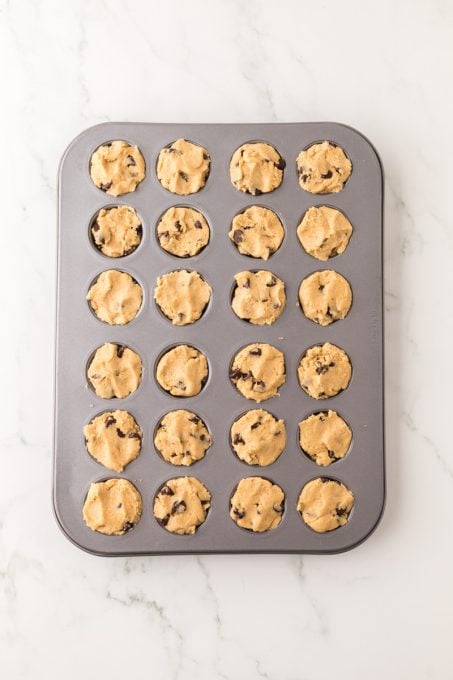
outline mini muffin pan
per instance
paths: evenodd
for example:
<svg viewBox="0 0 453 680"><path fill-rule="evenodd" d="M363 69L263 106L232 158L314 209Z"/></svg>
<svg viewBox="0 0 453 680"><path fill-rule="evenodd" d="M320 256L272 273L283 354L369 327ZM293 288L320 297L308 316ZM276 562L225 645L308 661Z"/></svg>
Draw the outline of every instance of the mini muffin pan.
<svg viewBox="0 0 453 680"><path fill-rule="evenodd" d="M378 156L366 138L352 128L334 123L248 124L193 124L105 123L86 130L71 143L61 162L59 178L59 229L53 498L57 519L66 536L83 550L100 555L195 553L334 553L352 548L368 536L380 520L384 503L383 341L382 292L382 170ZM143 431L142 453L119 474L102 467L86 451L82 428L100 412L124 408L133 415ZM142 494L143 510L139 523L122 536L107 536L86 527L81 512L90 483L116 477L130 480ZM207 518L194 535L173 535L159 525L152 514L154 496L166 480L179 476L196 476L213 496ZM277 396L259 404L243 397L228 379L232 359L243 346L255 342L269 343L285 353L286 379ZM267 467L248 466L233 453L230 443L230 425L247 410L262 408L285 420L288 443L279 458ZM259 269L270 270L286 283L286 307L274 325L256 326L237 318L230 306L235 273ZM170 465L155 450L153 439L156 426L168 411L186 408L204 419L214 441L203 459L188 467ZM139 353L143 366L142 382L135 392L124 399L100 399L87 383L87 365L95 350L107 341L125 345ZM152 296L156 280L160 275L182 268L197 271L212 286L212 297L202 317L192 325L173 326L157 307ZM229 515L230 498L241 478L259 475L279 485L285 493L285 507L279 527L259 534L239 528ZM101 144L118 139L139 147L146 161L146 177L134 192L114 198L97 188L89 177L90 156ZM304 484L319 476L343 482L354 493L355 503L347 525L326 533L316 533L305 524L295 507ZM164 189L155 175L159 150L181 137L205 147L211 158L211 170L205 186L197 193L181 197ZM85 297L91 283L106 269L126 270L143 288L143 304L135 319L124 326L110 326L94 316ZM275 191L257 196L240 192L230 183L229 160L239 145L259 139L273 145L286 162L283 181ZM314 400L299 385L297 371L300 358L309 347L327 342L340 346L349 355L353 376L347 389L331 399ZM304 317L298 302L299 285L310 273L323 269L334 269L350 282L354 301L347 317L324 328ZM302 149L325 139L342 147L352 163L353 172L340 193L321 195L308 193L299 186L295 160ZM307 208L324 204L341 210L353 224L353 233L346 251L324 263L310 256L301 246L295 231ZM327 467L319 467L299 449L299 423L313 412L336 410L352 428L353 437L348 455ZM155 364L165 351L179 343L196 347L208 357L209 375L202 391L193 398L177 398L165 393L155 381ZM233 217L253 204L274 209L286 232L280 248L266 261L241 255L228 235ZM142 242L131 254L117 259L104 256L90 241L89 226L100 208L126 204L135 208L142 221ZM179 205L193 207L202 212L210 227L210 241L200 254L182 260L161 249L156 236L156 226L165 209Z"/></svg>

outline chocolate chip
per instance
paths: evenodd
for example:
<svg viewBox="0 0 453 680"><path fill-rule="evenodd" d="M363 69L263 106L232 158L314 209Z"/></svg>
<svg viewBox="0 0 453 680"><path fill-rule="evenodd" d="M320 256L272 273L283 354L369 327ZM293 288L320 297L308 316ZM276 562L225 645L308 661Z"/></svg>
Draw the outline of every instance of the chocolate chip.
<svg viewBox="0 0 453 680"><path fill-rule="evenodd" d="M92 231L96 232L99 231L100 227L97 221L95 221L92 226Z"/></svg>
<svg viewBox="0 0 453 680"><path fill-rule="evenodd" d="M334 481L329 478L325 477L320 477L321 482L323 483L327 483L331 481Z"/></svg>
<svg viewBox="0 0 453 680"><path fill-rule="evenodd" d="M175 229L179 232L183 231L182 230L182 226L179 220L174 223L174 225Z"/></svg>
<svg viewBox="0 0 453 680"><path fill-rule="evenodd" d="M195 424L198 424L200 422L200 418L194 415L188 419L190 423L191 422Z"/></svg>
<svg viewBox="0 0 453 680"><path fill-rule="evenodd" d="M321 293L324 290L325 286L326 285L320 284L318 287L318 289Z"/></svg>
<svg viewBox="0 0 453 680"><path fill-rule="evenodd" d="M174 491L167 485L164 485L161 489L159 493L162 495L172 496L174 495Z"/></svg>
<svg viewBox="0 0 453 680"><path fill-rule="evenodd" d="M112 416L111 415L107 417L105 422L105 426L108 427L115 423L116 423L116 419Z"/></svg>
<svg viewBox="0 0 453 680"><path fill-rule="evenodd" d="M201 501L201 505L205 506L210 504L210 501L208 500L201 500L200 503Z"/></svg>
<svg viewBox="0 0 453 680"><path fill-rule="evenodd" d="M250 278L247 278L245 282L244 282L242 286L244 288L248 288L246 289L250 288Z"/></svg>
<svg viewBox="0 0 453 680"><path fill-rule="evenodd" d="M200 220L196 220L194 223L195 228L200 229L202 228L202 222L201 224Z"/></svg>
<svg viewBox="0 0 453 680"><path fill-rule="evenodd" d="M326 313L327 316L331 318L333 318L333 315L331 311L330 306L328 306Z"/></svg>
<svg viewBox="0 0 453 680"><path fill-rule="evenodd" d="M159 524L164 527L167 526L170 516L168 513L165 517L161 518L156 518Z"/></svg>
<svg viewBox="0 0 453 680"><path fill-rule="evenodd" d="M331 251L329 255L329 257L333 257L337 255L338 253L338 251L336 247L334 247Z"/></svg>
<svg viewBox="0 0 453 680"><path fill-rule="evenodd" d="M188 176L185 172L181 171L178 172L180 173L178 173L183 180L183 181L188 182Z"/></svg>
<svg viewBox="0 0 453 680"><path fill-rule="evenodd" d="M327 173L323 174L321 172L321 178L324 179L330 179L333 175L332 171L330 170L328 170Z"/></svg>
<svg viewBox="0 0 453 680"><path fill-rule="evenodd" d="M307 181L308 177L308 175L307 174L303 174L302 173L301 178L304 184Z"/></svg>
<svg viewBox="0 0 453 680"><path fill-rule="evenodd" d="M262 351L261 348L258 347L249 351L249 354L255 356L260 356L262 355Z"/></svg>
<svg viewBox="0 0 453 680"><path fill-rule="evenodd" d="M130 522L126 522L123 526L123 532L125 533L130 530L130 529L134 527L134 524Z"/></svg>
<svg viewBox="0 0 453 680"><path fill-rule="evenodd" d="M204 151L203 153L203 158L204 160L208 160L209 158L208 153L207 155Z"/></svg>
<svg viewBox="0 0 453 680"><path fill-rule="evenodd" d="M333 367L335 366L335 362L331 361L329 364L329 367Z"/></svg>
<svg viewBox="0 0 453 680"><path fill-rule="evenodd" d="M260 389L257 391L264 390L265 386L266 386L264 381L262 380L255 380L254 383L254 387L258 387Z"/></svg>
<svg viewBox="0 0 453 680"><path fill-rule="evenodd" d="M327 452L330 459L335 460L336 458L335 454L332 450L328 450Z"/></svg>
<svg viewBox="0 0 453 680"><path fill-rule="evenodd" d="M99 188L104 191L106 191L111 188L112 184L112 182L107 182L109 183L101 184L100 183Z"/></svg>
<svg viewBox="0 0 453 680"><path fill-rule="evenodd" d="M128 438L136 439L140 440L141 439L140 434L139 434L135 432L131 432L128 434Z"/></svg>
<svg viewBox="0 0 453 680"><path fill-rule="evenodd" d="M245 512L241 511L237 508L233 508L233 512L236 516L238 519L242 519L245 515Z"/></svg>
<svg viewBox="0 0 453 680"><path fill-rule="evenodd" d="M238 380L242 375L242 371L241 373L240 369L234 369L229 372L229 376L231 380Z"/></svg>
<svg viewBox="0 0 453 680"><path fill-rule="evenodd" d="M176 514L180 514L186 511L187 507L185 502L186 501L182 500L180 501L176 501L174 502L172 507L171 512L172 515Z"/></svg>
<svg viewBox="0 0 453 680"><path fill-rule="evenodd" d="M180 312L179 311L177 315L179 320L181 321L184 317L184 313Z"/></svg>
<svg viewBox="0 0 453 680"><path fill-rule="evenodd" d="M343 516L347 514L347 509L345 508L336 508L336 513L338 517L339 517Z"/></svg>
<svg viewBox="0 0 453 680"><path fill-rule="evenodd" d="M135 166L136 166L136 162L132 156L133 155L128 155L127 158L128 163L127 164L128 167Z"/></svg>
<svg viewBox="0 0 453 680"><path fill-rule="evenodd" d="M251 425L251 430L254 430L255 429L261 425L261 422L259 421L257 421Z"/></svg>
<svg viewBox="0 0 453 680"><path fill-rule="evenodd" d="M279 431L275 432L274 435L276 437L280 435L281 433L280 429Z"/></svg>
<svg viewBox="0 0 453 680"><path fill-rule="evenodd" d="M126 436L124 432L119 428L116 428L116 432L118 437L121 438L125 438Z"/></svg>
<svg viewBox="0 0 453 680"><path fill-rule="evenodd" d="M202 434L201 434L199 438L201 442L202 441L205 441L206 439L206 435Z"/></svg>
<svg viewBox="0 0 453 680"><path fill-rule="evenodd" d="M275 286L277 282L275 277L273 276L271 276L271 281L265 285L268 287L273 287Z"/></svg>
<svg viewBox="0 0 453 680"><path fill-rule="evenodd" d="M116 348L116 353L118 357L118 358L122 358L123 355L125 350L126 349L124 345L117 345Z"/></svg>
<svg viewBox="0 0 453 680"><path fill-rule="evenodd" d="M159 238L162 239L168 239L169 237L169 231L164 231L159 234Z"/></svg>
<svg viewBox="0 0 453 680"><path fill-rule="evenodd" d="M185 391L187 389L183 381L182 380L178 380L175 386L179 389L183 391Z"/></svg>
<svg viewBox="0 0 453 680"><path fill-rule="evenodd" d="M233 444L236 445L240 444L244 445L245 443L245 442L241 435L237 433L236 433L233 439Z"/></svg>
<svg viewBox="0 0 453 680"><path fill-rule="evenodd" d="M319 375L324 374L329 370L329 367L325 365L318 365L316 369L316 373Z"/></svg>
<svg viewBox="0 0 453 680"><path fill-rule="evenodd" d="M285 166L286 168L286 163L284 159L282 158L280 158L278 162L274 165L280 170L284 170Z"/></svg>
<svg viewBox="0 0 453 680"><path fill-rule="evenodd" d="M102 378L100 374L92 374L91 376L90 374L90 379L95 380Z"/></svg>
<svg viewBox="0 0 453 680"><path fill-rule="evenodd" d="M242 242L243 240L243 234L241 230L237 229L233 232L233 239L236 244L238 244Z"/></svg>
<svg viewBox="0 0 453 680"><path fill-rule="evenodd" d="M263 192L260 189L256 188L255 189L252 193L253 193L253 195L257 196L262 195Z"/></svg>

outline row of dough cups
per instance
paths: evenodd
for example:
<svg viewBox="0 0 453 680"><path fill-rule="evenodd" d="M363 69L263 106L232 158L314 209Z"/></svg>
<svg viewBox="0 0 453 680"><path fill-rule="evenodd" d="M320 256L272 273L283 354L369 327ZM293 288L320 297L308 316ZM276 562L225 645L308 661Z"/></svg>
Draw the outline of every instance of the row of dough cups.
<svg viewBox="0 0 453 680"><path fill-rule="evenodd" d="M304 519L301 512L297 508L297 503L294 509L301 521L302 525L314 533L333 533L349 523L354 513L356 497L344 483L335 475L311 477L300 489L297 495L298 500L306 487L315 481L332 482L344 486L351 494L353 499L351 509L346 513L345 522L335 528L320 532L312 528ZM289 510L286 500L286 495L282 487L269 477L258 476L258 478L278 487L283 493L283 500L281 504L281 519L276 527L259 531L240 526L235 520L231 519L238 529L250 535L260 535L277 531L283 526ZM139 519L132 525L128 525L121 534L109 534L110 539L117 539L123 537L133 531L143 517L143 496L133 483L126 479L128 483L132 485L141 498L142 504L142 510ZM210 494L210 504L206 512L205 519L197 526L195 532L191 535L192 539L203 530L210 520L213 497L208 488L198 480ZM150 505L153 509L157 497L163 488L167 486L170 481L177 479L184 479L184 477L168 479L157 487L151 497ZM232 500L241 481L249 479L251 477L244 477L233 488L229 496L228 507L228 514L232 507ZM153 518L162 530L173 535L187 536L187 533L181 534L170 532L161 523L151 510ZM123 481L123 477L102 477L89 484L98 484L116 479ZM84 507L90 489L86 487L82 504Z"/></svg>
<svg viewBox="0 0 453 680"><path fill-rule="evenodd" d="M143 385L143 377L144 369L143 362L138 352L128 345L111 341L107 341L92 352L88 357L85 366L85 372L89 389L100 398L118 401L122 401L133 394L137 394ZM153 374L155 382L160 391L165 394L179 400L185 400L200 394L209 383L212 373L208 356L192 344L184 343L172 343L163 349L154 361L153 370ZM116 349L120 348L123 352L128 349L135 353L140 360L141 366L141 371L137 387L126 395L119 397L115 396L105 397L97 393L89 377L89 371L92 363L97 351L109 344L113 345ZM170 351L180 347L185 347L194 350L206 360L207 373L201 380L201 389L197 392L188 396L180 395L176 395L165 389L161 385L158 381L156 375L159 363ZM331 396L320 397L323 401L327 401L331 397L337 396L351 385L354 373L352 364L349 356L345 351L338 347L345 355L349 363L351 371L347 385ZM257 343L253 342L243 346L236 351L230 359L228 373L231 385L239 394L240 392L231 380L232 369L235 358L241 351ZM298 366L310 350L320 347L323 347L323 343L315 343L305 349L300 356L298 362ZM281 386L284 390L284 385L286 381L286 364L283 351L278 350L283 356L283 370L285 378ZM268 398L259 400L249 399L249 401L259 403L274 398L277 394ZM302 390L307 393L301 386Z"/></svg>
<svg viewBox="0 0 453 680"><path fill-rule="evenodd" d="M200 208L195 206L181 203L167 208L160 214L152 231L155 244L168 255L180 259L190 259L198 256L208 247L211 240L212 228L210 221ZM97 210L90 220L88 227L88 238L95 251L103 257L111 259L122 259L131 255L142 248L145 221L135 208L128 205L110 203ZM209 233L207 241L194 255L178 255L170 252L161 245L158 236L158 227L166 214L173 209L185 209L193 210L200 214L206 223ZM129 251L117 256L110 256L102 252L102 245L95 242L93 228L96 224L101 211L110 211L118 208L126 208L134 212L140 223L137 228L138 244ZM232 216L228 228L225 232L227 237L233 230L234 220L245 213L249 209L257 207L273 213L280 223L283 233L281 241L276 249L265 260L270 258L284 246L288 229L285 225L285 220L280 211L263 204L252 204L246 206ZM295 227L297 230L311 208L320 209L324 208L338 212L351 226L351 236L353 232L351 222L344 211L333 205L324 202L320 204L309 206L302 214ZM228 240L236 252L241 252L236 242L231 236ZM302 251L319 260L323 259L312 255L306 249L298 238L299 245ZM264 259L245 253L240 253L243 257L247 257L253 260ZM329 256L329 260L340 255L342 251ZM349 244L350 236L345 247Z"/></svg>
<svg viewBox="0 0 453 680"><path fill-rule="evenodd" d="M206 429L211 442L200 459L194 460L188 465L181 463L174 463L170 460L166 460L155 444L156 436L165 417L175 412L169 410L159 420L153 430L150 448L165 462L173 467L190 469L205 458L214 442L211 431L205 419L197 413L189 412L198 419ZM288 445L288 441L286 437L286 424L284 420L285 434L285 443L283 448L276 458L269 463L252 463L242 459L234 449L232 429L237 422L246 415L255 409L250 409L239 414L233 421L229 429L228 442L228 447L237 460L245 466L255 468L266 468L271 466L285 454L292 445ZM353 447L353 435L346 451L342 456L332 458L328 465L323 465L304 450L300 442L300 427L310 416L327 415L329 411L317 411L308 412L298 424L296 440L296 448L312 463L320 467L329 467L345 459L350 453ZM123 472L133 460L143 453L143 431L135 417L129 412L125 412L134 419L139 431L139 438L140 442L139 453L130 462L126 463L122 469L110 467L104 464L89 452L87 437L83 437L84 447L91 459L103 467L118 472ZM86 425L91 425L94 420L105 414L112 414L112 411L105 410L96 414ZM334 413L341 418L352 433L350 426L340 413L336 410ZM275 421L279 420L274 413L266 411Z"/></svg>
<svg viewBox="0 0 453 680"><path fill-rule="evenodd" d="M105 270L97 274L92 280L89 285L87 293L87 303L91 313L95 316L96 319L109 326L115 326L128 325L135 321L142 311L146 306L145 291L145 287L143 283L136 274L133 275L124 269L117 269L113 270ZM90 300L88 300L88 294L98 281L101 276L111 272L125 274L131 277L132 283L139 285L141 290L142 301L135 314L129 321L118 323L109 322L96 312ZM200 315L197 319L186 324L175 324L181 327L193 325L202 319L214 302L213 303L214 292L212 287L206 277L195 270L182 268L167 272L163 276L179 272L185 272L198 274L202 281L207 283L211 291L209 299L203 308ZM234 282L231 286L230 293L230 302L232 310L236 317L244 323L258 326L264 324L254 324L251 320L240 317L235 311L232 303L238 287L238 283ZM165 314L158 302L153 298L153 302L160 315L167 321L173 322L171 318ZM299 293L295 304L300 308L301 314L311 322L320 325L306 314L300 302ZM345 318L350 311L353 305L353 298L344 317L331 320L329 326ZM285 302L280 313L272 324L277 323L288 302L286 296L286 287L283 280L285 291ZM247 271L253 274L263 271L267 271L278 280L280 278L268 270L264 270L252 269ZM311 276L319 272L315 270L303 278L298 288ZM347 283L350 285L346 278Z"/></svg>
<svg viewBox="0 0 453 680"><path fill-rule="evenodd" d="M209 180L213 163L210 151L198 143L183 137L170 142L153 154L151 165L154 169L154 177L165 190L172 194L189 195L203 190ZM95 148L90 155L88 170L94 185L101 191L115 196L131 193L147 178L146 161L140 149L125 140L107 140ZM284 180L284 171L286 167L286 161L276 147L265 140L252 139L245 141L234 150L229 159L230 177L231 184L238 190L254 195L269 193L279 188ZM312 194L323 194L336 193L342 190L352 173L352 163L342 147L332 140L317 140L310 143L298 151L294 159L299 185L302 189ZM127 155L121 166L121 171L128 175L127 168L134 167L134 171L129 173L132 187L111 190L114 177L105 177L107 184L103 185L100 177L96 182L93 172L97 174L94 166L99 159L102 169L103 156L109 154L106 149L115 145L119 154L123 150ZM315 168L303 169L299 164L302 155L307 162L306 152L321 153L322 148L326 153L325 164L326 175L320 171L316 181L321 184L319 190L308 188L306 171L310 177ZM167 152L176 152L176 157L185 156L186 162L192 153L202 153L203 161L190 170L167 169L159 176L159 162L168 156ZM277 177L273 178L270 186L258 188L253 178L246 175L257 164L270 164L278 170ZM345 162L346 177L329 189L329 182L334 172L340 175L344 172L336 165L340 165ZM243 164L242 183L235 176L235 168ZM182 190L172 189L168 185L181 181L182 177ZM327 158L328 154L339 155L342 159L337 158L337 163L332 159L328 163ZM253 152L250 160L243 160L244 153ZM194 180L194 187L189 189L188 180ZM116 181L121 185L121 181L117 176ZM116 160L110 158L109 163ZM204 163L205 169L200 168ZM135 161L132 154L136 155Z"/></svg>

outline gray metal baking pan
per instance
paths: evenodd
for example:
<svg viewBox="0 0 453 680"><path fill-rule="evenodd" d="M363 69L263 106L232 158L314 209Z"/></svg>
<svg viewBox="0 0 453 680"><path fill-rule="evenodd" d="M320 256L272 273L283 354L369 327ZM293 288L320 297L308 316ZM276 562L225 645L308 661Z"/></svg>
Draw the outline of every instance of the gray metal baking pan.
<svg viewBox="0 0 453 680"><path fill-rule="evenodd" d="M199 553L333 553L348 550L364 541L377 525L383 510L385 493L384 454L382 265L383 176L379 157L370 142L359 132L340 123L212 124L105 123L86 130L73 141L64 154L59 171L59 222L53 499L56 518L65 535L80 548L100 556ZM278 396L259 405L287 421L287 448L274 464L265 468L250 467L234 456L229 443L230 425L241 413L258 405L242 397L228 380L231 359L238 349L253 341L270 342L285 353L287 379ZM119 476L100 466L85 450L82 429L100 411L118 408L129 410L143 429L142 453ZM89 530L82 519L82 507L90 482L121 476L133 482L143 496L143 514L137 525L123 536L108 536ZM197 476L212 493L212 504L206 521L193 536L169 534L152 516L153 495L168 478L186 475ZM214 442L203 460L188 468L170 466L153 449L153 432L162 415L175 408L186 408L200 414L210 429ZM267 327L252 326L236 317L229 304L233 278L239 270L269 268L286 283L287 306L277 322ZM126 399L101 400L86 384L86 363L93 351L107 340L127 345L140 353L144 369L141 387ZM180 267L197 270L212 285L213 296L205 315L192 326L173 327L155 306L152 296L156 277ZM240 528L229 518L229 498L240 478L259 474L279 484L286 494L284 518L278 528L258 535ZM146 162L147 176L135 192L114 199L95 187L89 176L89 158L99 144L119 138L139 146ZM84 298L90 284L100 272L113 267L129 272L144 288L144 303L137 319L124 327L109 326L96 319ZM354 370L349 387L334 398L316 402L302 391L297 380L298 361L307 347L329 341L346 350ZM355 495L355 505L346 526L320 535L305 525L296 509L298 495L306 482L321 475L343 481ZM212 159L209 179L201 192L183 197L169 193L157 180L155 169L159 150L181 136L207 148ZM278 190L255 197L236 191L229 179L229 160L237 147L251 139L270 142L287 162L283 181ZM311 272L326 268L334 269L349 279L353 292L353 307L345 319L324 328L305 318L297 304L298 285ZM340 193L321 196L308 193L299 187L295 159L302 148L325 139L342 146L353 163L353 173ZM353 429L353 443L347 456L327 468L319 467L302 453L298 444L298 423L310 413L327 409L337 410ZM324 263L305 254L295 231L304 212L312 205L328 205L343 210L355 228L346 252ZM165 348L181 343L191 344L205 353L209 363L209 378L201 394L181 400L163 392L154 380L154 363ZM280 215L286 232L282 247L266 262L241 255L227 236L233 216L253 204L268 206ZM135 252L121 259L105 258L89 240L89 223L100 208L120 204L135 206L144 224L142 242ZM161 250L155 236L156 222L171 205L190 205L204 213L212 230L209 245L196 257L181 260Z"/></svg>

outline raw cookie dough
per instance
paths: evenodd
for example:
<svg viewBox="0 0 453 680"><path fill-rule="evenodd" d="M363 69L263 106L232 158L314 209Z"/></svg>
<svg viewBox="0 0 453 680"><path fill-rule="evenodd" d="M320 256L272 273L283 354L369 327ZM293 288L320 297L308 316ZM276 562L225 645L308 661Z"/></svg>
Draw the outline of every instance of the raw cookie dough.
<svg viewBox="0 0 453 680"><path fill-rule="evenodd" d="M168 252L177 257L191 257L196 255L205 248L209 241L210 237L210 230L206 219L202 213L192 208L181 206L169 208L162 216L157 226L157 236L161 247Z"/></svg>
<svg viewBox="0 0 453 680"><path fill-rule="evenodd" d="M309 207L297 228L297 234L301 244L307 253L323 262L328 259L344 252L349 242L353 229L350 222L343 213L336 209L325 206Z"/></svg>
<svg viewBox="0 0 453 680"><path fill-rule="evenodd" d="M244 397L255 401L259 403L270 398L278 395L278 389L286 380L284 356L282 352L270 344L264 343L254 343L246 346L236 354L230 369L230 378L233 384Z"/></svg>
<svg viewBox="0 0 453 680"><path fill-rule="evenodd" d="M116 410L102 413L91 420L84 428L84 435L88 453L97 461L109 469L121 473L125 467L139 455L141 449L142 431L131 414L123 410Z"/></svg>
<svg viewBox="0 0 453 680"><path fill-rule="evenodd" d="M334 411L330 410L327 412L322 412L313 414L299 423L299 438L300 446L304 453L312 459L317 465L326 466L345 456L349 449L352 437L352 433L350 428L344 420Z"/></svg>
<svg viewBox="0 0 453 680"><path fill-rule="evenodd" d="M91 484L83 506L83 517L88 527L94 531L109 535L122 535L131 529L139 520L142 512L142 499L140 493L132 483L124 479L110 479L105 481Z"/></svg>
<svg viewBox="0 0 453 680"><path fill-rule="evenodd" d="M195 193L204 187L210 171L210 158L206 149L185 139L180 138L160 151L157 164L157 176L164 188L178 195L186 195Z"/></svg>
<svg viewBox="0 0 453 680"><path fill-rule="evenodd" d="M326 326L338 320L345 318L349 311L352 303L352 291L348 281L338 273L332 270L325 270L315 272L303 280L299 289L299 299L304 315L309 319L321 325Z"/></svg>
<svg viewBox="0 0 453 680"><path fill-rule="evenodd" d="M300 360L298 371L299 382L303 390L311 397L317 399L325 399L336 395L347 387L351 378L352 370L349 358L344 350L328 342L322 345L316 345L308 349Z"/></svg>
<svg viewBox="0 0 453 680"><path fill-rule="evenodd" d="M326 478L316 478L305 485L298 499L297 508L305 523L318 533L331 531L347 523L351 511L354 504L354 497L350 490L343 484L335 480Z"/></svg>
<svg viewBox="0 0 453 680"><path fill-rule="evenodd" d="M166 274L158 278L154 293L154 299L165 316L172 321L173 325L181 326L194 323L201 317L210 299L211 293L211 287L196 271L178 270Z"/></svg>
<svg viewBox="0 0 453 680"><path fill-rule="evenodd" d="M176 410L166 414L159 423L154 440L154 445L163 458L168 462L174 465L183 465L188 466L203 458L213 442L205 424L201 418L193 412L185 410Z"/></svg>
<svg viewBox="0 0 453 680"><path fill-rule="evenodd" d="M297 169L299 177L299 183L302 188L311 193L318 194L336 193L342 190L345 183L351 174L352 168L351 162L341 147L335 145L327 141L320 143L314 144L306 149L302 150L297 157Z"/></svg>
<svg viewBox="0 0 453 680"><path fill-rule="evenodd" d="M105 208L100 210L92 224L91 231L94 242L97 248L106 256L114 258L122 257L131 253L137 248L141 241L142 233L142 227L140 219L134 208L127 206L119 206L111 208Z"/></svg>
<svg viewBox="0 0 453 680"><path fill-rule="evenodd" d="M231 445L239 458L250 465L269 466L280 456L286 445L286 430L284 420L278 419L272 414L262 409L255 409L247 412L233 423L231 430Z"/></svg>
<svg viewBox="0 0 453 680"><path fill-rule="evenodd" d="M256 325L272 324L278 319L286 304L285 285L282 280L269 271L244 271L235 275L236 286L233 293L232 308L236 315L240 318Z"/></svg>
<svg viewBox="0 0 453 680"><path fill-rule="evenodd" d="M282 181L285 162L275 148L269 144L263 142L245 143L235 151L230 161L230 176L232 184L239 190L256 196L261 194L270 192L279 187Z"/></svg>
<svg viewBox="0 0 453 680"><path fill-rule="evenodd" d="M198 527L205 521L211 500L211 495L207 488L195 477L181 477L170 479L161 487L154 500L154 517L168 532L179 534L194 534Z"/></svg>
<svg viewBox="0 0 453 680"><path fill-rule="evenodd" d="M259 477L249 477L240 480L233 495L230 500L230 517L241 527L256 532L263 532L276 528L281 522L284 506L285 494L279 486L266 479Z"/></svg>
<svg viewBox="0 0 453 680"><path fill-rule="evenodd" d="M90 288L86 297L94 313L100 320L112 325L122 325L126 324L135 318L142 304L142 290L140 285L127 273L116 270L108 270L101 273L94 284Z"/></svg>
<svg viewBox="0 0 453 680"><path fill-rule="evenodd" d="M189 397L197 395L201 390L208 376L208 365L205 355L193 347L186 345L178 345L165 353L158 362L156 372L156 380L163 389L174 396L183 397Z"/></svg>
<svg viewBox="0 0 453 680"><path fill-rule="evenodd" d="M136 390L140 384L142 373L142 363L139 355L124 345L113 343L106 343L96 350L88 368L87 375L90 383L98 396L106 399L117 398L124 398Z"/></svg>
<svg viewBox="0 0 453 680"><path fill-rule="evenodd" d="M273 211L267 208L255 205L248 208L234 217L229 234L230 239L232 240L241 254L266 260L280 247L284 236L284 228L277 214Z"/></svg>
<svg viewBox="0 0 453 680"><path fill-rule="evenodd" d="M134 191L138 185L145 177L145 164L144 159L138 147L129 145L126 141L117 140L100 146L92 155L90 165L90 176L96 186L110 195L117 196Z"/></svg>

